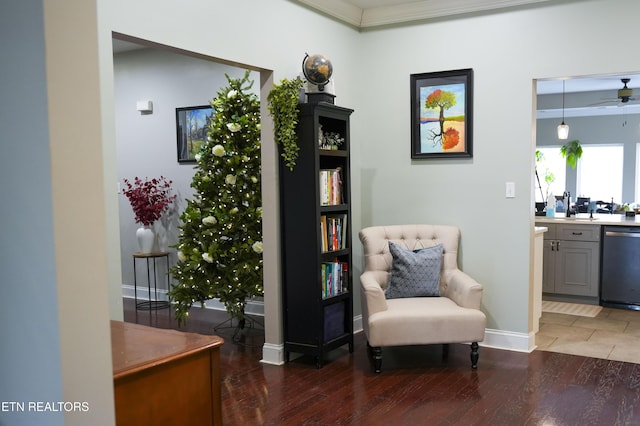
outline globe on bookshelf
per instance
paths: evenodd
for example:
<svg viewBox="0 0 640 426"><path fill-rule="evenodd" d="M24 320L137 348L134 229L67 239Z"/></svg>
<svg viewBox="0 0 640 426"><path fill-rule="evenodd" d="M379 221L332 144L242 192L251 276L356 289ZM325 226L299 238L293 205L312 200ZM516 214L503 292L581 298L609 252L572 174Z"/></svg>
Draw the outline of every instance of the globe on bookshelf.
<svg viewBox="0 0 640 426"><path fill-rule="evenodd" d="M322 91L331 78L333 71L333 66L329 59L323 55L317 54L312 55L306 54L302 65L303 73L308 82L318 86L318 90Z"/></svg>

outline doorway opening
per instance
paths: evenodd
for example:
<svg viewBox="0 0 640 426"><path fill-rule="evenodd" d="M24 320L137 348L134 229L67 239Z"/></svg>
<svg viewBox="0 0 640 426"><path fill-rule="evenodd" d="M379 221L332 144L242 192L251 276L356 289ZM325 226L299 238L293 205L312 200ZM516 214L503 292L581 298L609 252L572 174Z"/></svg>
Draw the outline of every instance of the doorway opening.
<svg viewBox="0 0 640 426"><path fill-rule="evenodd" d="M272 71L183 50L113 32L114 94L118 183L125 178L165 176L173 181L173 188L179 200L166 228L170 267L177 261L177 251L169 246L176 244L179 233L179 217L186 205L185 199L193 197L193 190L190 186L195 171L194 164L179 162L177 156L176 108L206 105L216 96L219 88L227 85L225 74L233 78L240 78L250 69L250 78L254 83L251 89L261 99L262 143L262 180L264 265L274 265L278 250L278 220L275 202L269 200L277 200L276 178L265 181L265 175L277 177L277 156L270 119L266 113L266 94L271 86ZM131 207L125 196L119 195L120 259L122 267L122 293L124 297L134 297L134 266L131 256L138 249L135 234L136 225ZM247 304L247 314L265 315L265 327L279 330L278 314L278 265L265 267L265 296L256 298ZM135 108L140 100L149 101L153 104L153 113L142 114ZM225 310L223 305L212 299L206 307ZM278 343L279 333L267 332L272 343ZM265 312L276 312L272 319L266 317ZM166 289L158 292L161 298L166 298ZM152 296L143 290L142 298ZM138 299L142 295L138 286Z"/></svg>

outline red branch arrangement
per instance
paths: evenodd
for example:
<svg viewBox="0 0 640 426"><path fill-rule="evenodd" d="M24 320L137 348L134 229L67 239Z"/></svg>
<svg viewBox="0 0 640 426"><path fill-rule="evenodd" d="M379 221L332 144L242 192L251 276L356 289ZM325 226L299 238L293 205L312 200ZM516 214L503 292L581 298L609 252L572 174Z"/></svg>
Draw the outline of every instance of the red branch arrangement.
<svg viewBox="0 0 640 426"><path fill-rule="evenodd" d="M167 209L177 196L170 194L172 181L160 175L160 178L154 178L150 180L146 177L144 181L137 177L135 177L133 184L125 177L124 182L127 188L123 191L132 206L136 222L146 226L150 226L161 217L162 213Z"/></svg>

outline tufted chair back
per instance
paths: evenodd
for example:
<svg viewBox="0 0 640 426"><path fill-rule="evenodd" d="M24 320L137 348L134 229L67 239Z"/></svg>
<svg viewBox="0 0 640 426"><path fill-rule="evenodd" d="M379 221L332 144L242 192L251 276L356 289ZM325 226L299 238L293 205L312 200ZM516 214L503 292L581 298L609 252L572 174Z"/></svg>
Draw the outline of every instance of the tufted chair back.
<svg viewBox="0 0 640 426"><path fill-rule="evenodd" d="M378 271L377 273L386 273L384 279L379 281L385 283L382 288L386 287L392 263L392 256L389 250L389 241L402 245L405 249L414 250L434 246L440 243L443 245L443 259L441 275L441 287L446 286L448 272L458 269L457 260L460 229L454 226L415 224L410 225L375 226L366 228L360 231L359 236L364 248L365 266L365 271ZM443 293L445 288L440 288Z"/></svg>

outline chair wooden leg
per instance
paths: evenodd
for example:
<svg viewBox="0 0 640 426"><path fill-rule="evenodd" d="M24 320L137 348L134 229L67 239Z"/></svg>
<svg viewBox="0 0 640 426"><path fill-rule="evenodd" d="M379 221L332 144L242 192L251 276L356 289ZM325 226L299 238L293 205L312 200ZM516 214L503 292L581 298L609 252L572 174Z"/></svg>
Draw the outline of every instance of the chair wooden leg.
<svg viewBox="0 0 640 426"><path fill-rule="evenodd" d="M478 360L479 356L478 349L479 346L477 342L472 342L471 345L471 356L470 354L471 360L471 365L473 369L476 369L477 367Z"/></svg>
<svg viewBox="0 0 640 426"><path fill-rule="evenodd" d="M449 351L449 344L442 344L442 359L448 359Z"/></svg>

